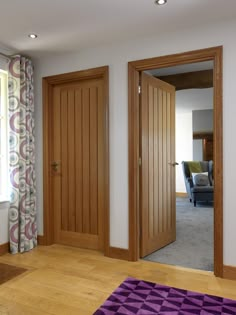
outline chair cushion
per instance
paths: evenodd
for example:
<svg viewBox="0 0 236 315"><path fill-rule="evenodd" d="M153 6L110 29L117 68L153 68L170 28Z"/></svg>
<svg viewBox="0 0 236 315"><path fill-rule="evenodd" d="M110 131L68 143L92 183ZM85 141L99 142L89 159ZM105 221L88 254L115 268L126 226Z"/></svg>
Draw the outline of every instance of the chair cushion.
<svg viewBox="0 0 236 315"><path fill-rule="evenodd" d="M214 187L212 186L195 186L191 188L191 192L194 193L213 193L214 191Z"/></svg>
<svg viewBox="0 0 236 315"><path fill-rule="evenodd" d="M202 173L192 173L193 183L194 185L199 186L208 186L210 184L208 176L208 172L204 172Z"/></svg>

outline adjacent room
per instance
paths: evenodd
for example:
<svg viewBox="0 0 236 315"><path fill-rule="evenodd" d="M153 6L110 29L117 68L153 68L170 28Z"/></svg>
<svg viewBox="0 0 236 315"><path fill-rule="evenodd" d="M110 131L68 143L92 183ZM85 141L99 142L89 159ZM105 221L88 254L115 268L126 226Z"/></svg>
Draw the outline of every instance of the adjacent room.
<svg viewBox="0 0 236 315"><path fill-rule="evenodd" d="M236 242L234 191L236 145L233 139L235 133L234 74L236 70L235 52L236 0L216 0L169 0L111 1L69 0L46 1L12 0L1 2L0 37L0 314L8 315L77 314L85 315L146 314L236 314Z"/></svg>

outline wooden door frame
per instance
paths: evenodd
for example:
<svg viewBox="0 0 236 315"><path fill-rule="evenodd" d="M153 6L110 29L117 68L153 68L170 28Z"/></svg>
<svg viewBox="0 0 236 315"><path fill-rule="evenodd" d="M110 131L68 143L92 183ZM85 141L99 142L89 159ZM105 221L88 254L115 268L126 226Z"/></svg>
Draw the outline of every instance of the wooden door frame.
<svg viewBox="0 0 236 315"><path fill-rule="evenodd" d="M44 245L50 245L54 243L54 213L52 205L53 200L52 195L52 180L50 174L50 165L52 153L51 147L52 139L52 109L51 105L53 100L53 87L56 85L77 82L84 80L98 79L102 79L104 83L105 115L106 113L105 126L105 176L105 194L104 225L104 254L108 256L109 246L109 236L110 232L109 228L110 224L109 213L110 215L109 206L109 111L109 66L105 66L91 69L56 75L45 77L42 79L43 91L43 192L44 196L43 201L43 231L44 229L43 242Z"/></svg>
<svg viewBox="0 0 236 315"><path fill-rule="evenodd" d="M223 277L223 121L222 116L223 112L222 89L222 61L223 47L219 46L198 50L152 58L134 61L128 63L128 102L129 144L129 259L135 261L139 259L139 237L140 233L139 210L139 123L139 73L142 71L205 61L214 61L213 77L214 97L214 191L214 274L219 277Z"/></svg>

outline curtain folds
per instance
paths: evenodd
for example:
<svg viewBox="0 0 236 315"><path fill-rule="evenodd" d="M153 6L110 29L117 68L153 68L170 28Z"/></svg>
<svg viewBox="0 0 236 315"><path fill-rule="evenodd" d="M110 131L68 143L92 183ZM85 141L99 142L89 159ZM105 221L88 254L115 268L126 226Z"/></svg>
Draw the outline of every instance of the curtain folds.
<svg viewBox="0 0 236 315"><path fill-rule="evenodd" d="M29 251L37 245L36 205L35 176L34 117L34 105L33 72L32 62L28 58L20 56L16 56L9 62L8 76L9 80L8 84L9 102L9 150L10 172L10 183L11 187L10 198L9 223L10 252L13 253Z"/></svg>

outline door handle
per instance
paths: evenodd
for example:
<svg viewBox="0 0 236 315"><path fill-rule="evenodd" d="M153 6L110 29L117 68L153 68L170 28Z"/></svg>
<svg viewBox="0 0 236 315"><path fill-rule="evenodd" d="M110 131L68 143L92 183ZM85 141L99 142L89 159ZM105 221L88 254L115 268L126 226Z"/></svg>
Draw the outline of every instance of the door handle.
<svg viewBox="0 0 236 315"><path fill-rule="evenodd" d="M180 164L176 162L175 162L170 162L167 164L174 166L176 166Z"/></svg>

